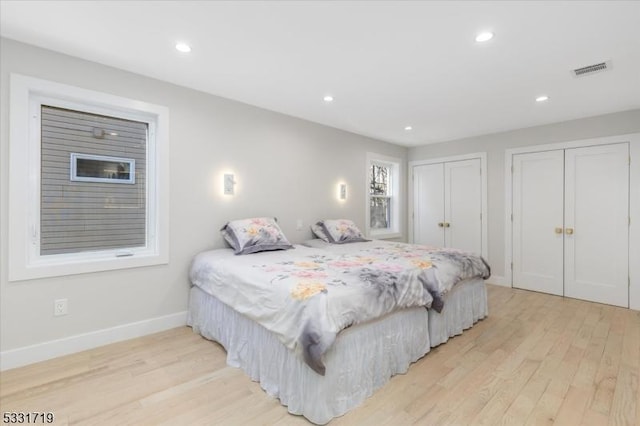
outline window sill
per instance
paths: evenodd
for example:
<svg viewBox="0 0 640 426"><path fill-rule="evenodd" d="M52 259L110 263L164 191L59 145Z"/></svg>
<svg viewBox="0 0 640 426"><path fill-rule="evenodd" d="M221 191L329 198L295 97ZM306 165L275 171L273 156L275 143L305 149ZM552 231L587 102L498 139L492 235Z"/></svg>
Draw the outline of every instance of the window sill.
<svg viewBox="0 0 640 426"><path fill-rule="evenodd" d="M137 253L131 256L123 257L117 257L112 253L104 253L88 254L85 256L70 256L70 258L46 259L42 259L38 261L33 261L24 267L15 266L9 270L9 281L22 281L29 280L98 272L160 265L168 264L168 252L160 253Z"/></svg>
<svg viewBox="0 0 640 426"><path fill-rule="evenodd" d="M163 265L169 263L168 254L160 254L140 255L131 257L114 259L113 257L98 259L87 258L84 262L67 262L49 263L45 262L39 263L33 263L23 268L15 267L9 271L9 281L23 281L44 278L48 278L69 275L83 274L149 266Z"/></svg>

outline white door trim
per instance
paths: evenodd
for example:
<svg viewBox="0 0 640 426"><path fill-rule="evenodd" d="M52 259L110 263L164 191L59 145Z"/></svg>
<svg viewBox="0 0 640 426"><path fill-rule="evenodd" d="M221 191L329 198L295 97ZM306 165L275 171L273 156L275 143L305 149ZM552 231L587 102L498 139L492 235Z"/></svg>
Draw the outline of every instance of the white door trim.
<svg viewBox="0 0 640 426"><path fill-rule="evenodd" d="M505 166L504 171L505 193L505 213L504 217L505 231L505 283L512 288L512 272L511 268L512 256L512 229L510 216L512 212L512 183L511 168L513 164L513 155L515 154L591 146L625 142L629 142L631 160L630 173L630 216L631 224L629 238L630 275L631 279L629 290L629 307L636 310L640 310L640 262L631 260L640 258L640 133L632 133L614 136L564 142L530 146L505 150Z"/></svg>
<svg viewBox="0 0 640 426"><path fill-rule="evenodd" d="M481 180L482 190L481 203L482 223L481 234L482 242L481 253L482 257L490 263L488 255L488 235L487 194L487 156L486 152L477 152L468 154L419 160L409 161L407 170L408 172L408 194L407 198L408 202L408 242L413 243L414 220L413 219L414 208L413 201L413 194L414 188L413 183L414 167L424 165L474 159L480 159L481 167Z"/></svg>

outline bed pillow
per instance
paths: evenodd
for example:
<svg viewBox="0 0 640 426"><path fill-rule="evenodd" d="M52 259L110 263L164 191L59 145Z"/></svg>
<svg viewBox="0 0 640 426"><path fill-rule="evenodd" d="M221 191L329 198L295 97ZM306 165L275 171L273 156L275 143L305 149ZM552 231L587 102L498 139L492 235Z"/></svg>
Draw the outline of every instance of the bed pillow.
<svg viewBox="0 0 640 426"><path fill-rule="evenodd" d="M352 220L340 219L338 220L326 220L322 221L322 227L330 243L339 244L357 242L364 242L368 241L354 223Z"/></svg>
<svg viewBox="0 0 640 426"><path fill-rule="evenodd" d="M278 250L285 250L293 247L286 238L273 218L252 218L247 219L231 221L224 225L220 231L224 238L231 246L234 250L235 254L249 254L263 251Z"/></svg>
<svg viewBox="0 0 640 426"><path fill-rule="evenodd" d="M324 230L323 225L323 221L318 221L317 223L313 224L310 226L313 233L316 237L326 242L330 242L330 241Z"/></svg>

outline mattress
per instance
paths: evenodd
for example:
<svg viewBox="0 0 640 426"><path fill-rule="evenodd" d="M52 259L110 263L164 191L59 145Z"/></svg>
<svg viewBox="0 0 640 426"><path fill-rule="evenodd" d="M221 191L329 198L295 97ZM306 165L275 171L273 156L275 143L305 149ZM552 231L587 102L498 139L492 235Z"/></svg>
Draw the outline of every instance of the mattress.
<svg viewBox="0 0 640 426"><path fill-rule="evenodd" d="M194 331L209 339L219 342L226 349L228 365L243 369L252 381L257 381L268 394L279 399L290 413L300 415L317 424L324 424L356 407L386 383L393 375L407 372L409 365L428 353L431 347L429 327L430 313L423 307L403 309L374 320L347 328L340 333L332 346L324 355L326 374L322 376L316 373L288 348L272 333L259 324L232 309L211 295L194 286L191 290L189 306L188 323ZM447 317L441 318L444 323L449 324Z"/></svg>

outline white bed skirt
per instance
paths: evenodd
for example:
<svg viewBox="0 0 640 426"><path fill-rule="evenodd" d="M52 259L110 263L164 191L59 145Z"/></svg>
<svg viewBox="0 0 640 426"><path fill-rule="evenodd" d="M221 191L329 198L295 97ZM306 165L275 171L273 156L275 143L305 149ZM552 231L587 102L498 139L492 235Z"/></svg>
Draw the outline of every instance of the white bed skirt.
<svg viewBox="0 0 640 426"><path fill-rule="evenodd" d="M361 403L389 380L393 375L406 372L411 364L430 351L429 328L429 314L425 308L412 308L393 313L377 320L351 327L341 332L332 347L324 356L326 375L321 376L314 372L288 349L270 332L255 322L243 316L197 287L192 287L190 296L188 322L194 331L209 339L219 342L227 350L227 365L241 368L270 395L279 399L291 414L302 415L314 423L325 424L333 418L344 414Z"/></svg>
<svg viewBox="0 0 640 426"><path fill-rule="evenodd" d="M474 279L466 280L455 285L451 291L445 297L444 307L441 314L429 309L429 331L431 346L434 347L446 342L451 337L462 334L463 330L470 328L479 320L485 318L488 314L488 307L486 285L482 279L478 278Z"/></svg>

